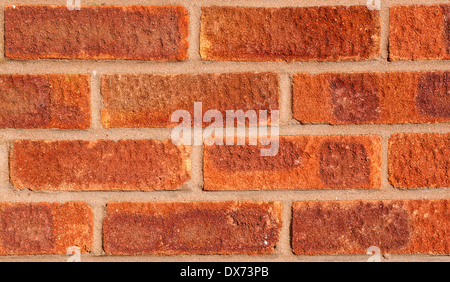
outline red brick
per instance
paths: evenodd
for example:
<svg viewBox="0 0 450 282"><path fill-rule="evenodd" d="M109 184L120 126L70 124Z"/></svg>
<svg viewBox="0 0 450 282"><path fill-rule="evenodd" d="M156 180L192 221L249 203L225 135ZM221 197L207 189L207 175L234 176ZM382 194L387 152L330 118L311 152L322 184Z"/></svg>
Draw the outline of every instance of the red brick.
<svg viewBox="0 0 450 282"><path fill-rule="evenodd" d="M445 59L450 59L450 29L449 25L450 19L450 5L431 5L427 6L421 5L402 5L390 7L390 21L389 56L390 60L422 60Z"/></svg>
<svg viewBox="0 0 450 282"><path fill-rule="evenodd" d="M90 87L88 75L6 75L2 74L0 78L0 128L24 128L28 129L35 128L83 129L89 128L91 123L90 104Z"/></svg>
<svg viewBox="0 0 450 282"><path fill-rule="evenodd" d="M424 134L415 133L413 134L394 134L389 141L389 178L392 185L399 188L446 187L450 187L450 134L434 134L436 133Z"/></svg>
<svg viewBox="0 0 450 282"><path fill-rule="evenodd" d="M86 190L174 190L182 186L190 177L190 169L189 148L182 146L177 147L170 141L161 142L153 140L121 140L116 142L107 140L93 141L40 141L20 140L15 142L11 154L11 180L15 187L19 189L46 190L65 190L69 191Z"/></svg>
<svg viewBox="0 0 450 282"><path fill-rule="evenodd" d="M66 254L68 248L74 246L80 248L82 252L88 252L92 250L93 244L93 215L92 211L88 205L82 202L69 202L64 204L54 203L0 203L0 227L1 231L0 252L1 255L26 255L49 254Z"/></svg>
<svg viewBox="0 0 450 282"><path fill-rule="evenodd" d="M450 5L444 5L446 6L442 6L444 10L445 14L445 38L445 42L447 55L450 55Z"/></svg>
<svg viewBox="0 0 450 282"><path fill-rule="evenodd" d="M423 123L450 122L450 99L449 95L450 83L450 72L388 72L386 73L326 73L317 75L303 74L294 75L293 98L293 105L294 117L302 123L356 124L384 123L388 124L405 123Z"/></svg>
<svg viewBox="0 0 450 282"><path fill-rule="evenodd" d="M279 143L279 151L277 155L272 157L262 157L260 151L264 147L260 145L256 146L247 145L243 146L234 145L220 146L214 145L205 147L204 158L204 172L205 190L291 189L332 189L355 188L376 189L381 187L381 138L377 136L297 136L293 137L281 136Z"/></svg>
<svg viewBox="0 0 450 282"><path fill-rule="evenodd" d="M171 255L192 254L247 254L252 255L273 253L279 238L281 227L281 202L193 202L183 203L177 202L165 203L109 203L107 207L108 213L103 223L104 247L106 253L114 255L130 255L153 254Z"/></svg>
<svg viewBox="0 0 450 282"><path fill-rule="evenodd" d="M140 60L182 60L187 59L188 40L188 19L187 10L182 6L84 6L78 11L71 11L65 6L29 5L5 6L5 54L7 58L22 59L117 59Z"/></svg>
<svg viewBox="0 0 450 282"><path fill-rule="evenodd" d="M225 116L226 110L253 110L257 112L261 110L278 110L279 104L279 91L278 76L273 73L236 73L234 74L207 74L153 75L148 74L132 75L124 75L116 74L103 76L102 83L102 92L105 108L102 112L102 123L105 128L130 127L176 127L178 123L171 123L171 115L178 110L187 110L191 115L193 122L194 112L194 102L202 102L203 114L210 109L218 110Z"/></svg>
<svg viewBox="0 0 450 282"><path fill-rule="evenodd" d="M366 60L375 58L380 55L380 19L378 11L371 11L364 6L357 6L347 7L341 6L339 7L289 7L285 8L207 7L202 7L201 48L201 56L205 60L230 61L315 61Z"/></svg>
<svg viewBox="0 0 450 282"><path fill-rule="evenodd" d="M450 254L450 249L450 200L425 200L365 201L293 202L292 244L294 253L300 255L349 254L365 254L368 248L372 246L379 247L382 253L415 254Z"/></svg>

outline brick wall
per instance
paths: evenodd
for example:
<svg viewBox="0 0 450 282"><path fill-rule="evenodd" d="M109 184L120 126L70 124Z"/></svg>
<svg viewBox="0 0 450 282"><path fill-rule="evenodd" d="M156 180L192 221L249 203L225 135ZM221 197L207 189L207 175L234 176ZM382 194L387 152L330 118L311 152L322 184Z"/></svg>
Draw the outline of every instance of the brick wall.
<svg viewBox="0 0 450 282"><path fill-rule="evenodd" d="M365 261L368 247L379 247L385 261L449 261L450 243L450 6L447 0L382 0L381 10L367 9L365 0L321 1L273 0L140 0L82 1L81 10L68 10L65 1L0 0L0 260L48 260L65 261L68 247L79 247L84 261ZM227 110L280 110L280 146L277 156L260 156L261 145L175 145L170 139L175 124L169 120L176 109L194 113L194 102L203 102L202 114L211 109L225 114Z"/></svg>

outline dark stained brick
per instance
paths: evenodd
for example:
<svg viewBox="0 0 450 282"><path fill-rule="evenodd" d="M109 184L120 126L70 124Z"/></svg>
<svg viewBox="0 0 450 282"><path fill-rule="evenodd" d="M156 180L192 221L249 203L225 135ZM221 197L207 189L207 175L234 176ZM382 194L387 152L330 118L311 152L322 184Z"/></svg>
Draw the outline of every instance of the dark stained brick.
<svg viewBox="0 0 450 282"><path fill-rule="evenodd" d="M365 254L369 247L376 246L384 253L417 254L450 254L450 244L447 239L450 233L450 199L440 200L355 201L299 202L294 202L293 209L292 242L294 253L300 255L341 254Z"/></svg>
<svg viewBox="0 0 450 282"><path fill-rule="evenodd" d="M334 114L337 120L341 122L363 122L374 121L378 119L380 111L379 85L380 81L374 76L362 74L356 75L339 75L332 78L330 85L334 109Z"/></svg>
<svg viewBox="0 0 450 282"><path fill-rule="evenodd" d="M217 169L230 172L248 171L255 170L271 171L276 170L288 170L300 165L302 160L303 148L292 142L286 141L288 142L284 142L276 156L261 156L261 150L267 148L267 146L258 145L252 146L239 145L225 146L214 146L209 153L215 156L212 160ZM237 159L236 156L240 156Z"/></svg>
<svg viewBox="0 0 450 282"><path fill-rule="evenodd" d="M264 189L271 190L282 189L378 189L381 185L381 140L379 136L281 136L279 140L279 151L277 155L270 157L261 157L261 149L266 147L260 145L256 146L250 145L247 141L245 146L229 145L224 146L218 145L205 145L203 168L204 176L204 190L241 190Z"/></svg>
<svg viewBox="0 0 450 282"><path fill-rule="evenodd" d="M446 42L446 44L447 54L450 55L450 5L445 5L441 6L443 7L445 15L445 27L444 34Z"/></svg>
<svg viewBox="0 0 450 282"><path fill-rule="evenodd" d="M320 153L320 175L324 186L339 187L356 187L366 185L370 182L371 166L371 161L363 144L353 143L327 142L323 144Z"/></svg>
<svg viewBox="0 0 450 282"><path fill-rule="evenodd" d="M395 72L331 73L326 73L314 75L304 73L296 74L293 80L293 113L295 118L302 123L355 124L390 124L450 122L450 101L449 82L450 72L446 71L412 72Z"/></svg>
<svg viewBox="0 0 450 282"><path fill-rule="evenodd" d="M46 75L0 75L0 128L48 128L71 129L86 129L90 127L91 120L90 107L90 88L88 75L67 75L50 74Z"/></svg>
<svg viewBox="0 0 450 282"><path fill-rule="evenodd" d="M272 202L198 202L180 203L175 202L171 203L108 203L108 214L103 223L104 241L104 247L107 254L121 255L156 254L172 255L177 254L263 254L272 253L278 241L281 228L281 204Z"/></svg>
<svg viewBox="0 0 450 282"><path fill-rule="evenodd" d="M28 251L34 253L49 252L54 248L55 242L55 237L53 231L53 218L51 210L48 206L35 206L28 204L24 204L6 208L3 212L1 218L1 228L3 244L6 249L14 253L20 253Z"/></svg>
<svg viewBox="0 0 450 282"><path fill-rule="evenodd" d="M421 75L418 87L417 106L421 115L428 116L446 118L450 118L450 72L443 73L432 73Z"/></svg>
<svg viewBox="0 0 450 282"><path fill-rule="evenodd" d="M91 209L85 202L68 202L63 204L55 203L9 203L5 202L0 204L0 255L33 255L66 254L68 247L78 247L82 253L92 251L93 245L93 233L94 217Z"/></svg>

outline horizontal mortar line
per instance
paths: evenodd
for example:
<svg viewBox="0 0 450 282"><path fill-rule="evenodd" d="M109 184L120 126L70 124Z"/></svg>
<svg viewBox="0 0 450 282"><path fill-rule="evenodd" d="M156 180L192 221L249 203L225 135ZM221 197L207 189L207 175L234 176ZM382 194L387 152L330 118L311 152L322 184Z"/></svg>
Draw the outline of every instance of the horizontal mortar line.
<svg viewBox="0 0 450 282"><path fill-rule="evenodd" d="M169 139L173 128L139 128L137 129L100 129L78 130L31 129L0 129L0 141L23 139L50 140L86 140L93 141L102 139L107 140L140 139L140 138L162 140ZM315 135L386 135L398 133L450 133L449 123L437 123L435 124L396 124L390 125L382 124L360 125L317 125L313 124L305 125L295 125L283 126L279 128L280 136ZM255 129L253 126L247 129ZM272 128L268 127L269 133Z"/></svg>
<svg viewBox="0 0 450 282"><path fill-rule="evenodd" d="M402 61L390 62L383 60L361 61L317 62L237 62L226 61L216 62L197 60L178 62L144 61L123 61L125 60L109 61L53 60L19 61L15 60L3 60L0 64L0 74L53 74L57 73L66 74L92 74L95 70L98 75L105 74L143 74L147 73L156 74L190 74L213 73L273 72L293 74L302 72L314 74L329 72L377 72L400 71L425 71L442 70L446 71L450 70L450 60L420 61Z"/></svg>
<svg viewBox="0 0 450 282"><path fill-rule="evenodd" d="M409 200L432 199L448 199L450 188L437 188L411 189L407 190L401 189L394 189L390 190L382 189L338 189L334 190L328 189L304 190L265 190L243 191L203 191L199 194L192 191L154 191L142 192L120 191L65 191L43 192L34 191L27 190L19 191L13 188L8 189L1 189L0 202L57 202L82 201L87 203L92 206L105 206L109 203L114 202L193 202L210 201L214 202L231 201L288 201L292 202L301 201L351 201L358 200L367 201L390 200Z"/></svg>
<svg viewBox="0 0 450 282"><path fill-rule="evenodd" d="M202 6L210 6L214 5L225 6L235 6L258 7L298 7L321 6L343 6L366 5L367 1L365 0L333 0L311 1L285 0L254 0L250 2L247 0L229 0L225 2L222 0L196 0L195 3L191 3L181 0L108 0L108 5L180 5L189 6L193 5ZM421 4L443 4L444 0L384 0L381 5L396 5L400 4L404 5ZM34 1L36 0L2 0L0 3L4 5L21 4L42 4L65 5L64 1L58 0ZM96 3L104 3L101 1L94 1L82 1L82 5L89 6L96 6Z"/></svg>
<svg viewBox="0 0 450 282"><path fill-rule="evenodd" d="M270 261L291 262L314 261L324 262L345 261L353 261L366 262L370 255L361 254L337 255L296 255L290 252L288 253L277 253L269 255L215 255L146 255L122 256L102 254L100 255L88 254L81 254L81 261L92 262L124 261L137 262L203 262L207 261L216 262L263 262ZM433 255L411 254L383 254L388 258L381 259L384 261L419 261L428 262L432 261L439 262L450 262L450 255ZM49 261L65 261L70 256L64 255L32 255L18 256L0 256L0 261L6 262L11 261L32 261L36 260Z"/></svg>

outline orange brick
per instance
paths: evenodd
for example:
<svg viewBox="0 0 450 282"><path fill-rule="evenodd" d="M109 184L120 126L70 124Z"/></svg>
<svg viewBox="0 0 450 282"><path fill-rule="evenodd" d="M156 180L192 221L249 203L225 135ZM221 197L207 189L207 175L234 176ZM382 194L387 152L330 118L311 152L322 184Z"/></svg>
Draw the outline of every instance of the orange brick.
<svg viewBox="0 0 450 282"><path fill-rule="evenodd" d="M204 60L233 61L318 61L365 60L376 58L380 55L380 19L378 11L371 11L364 6L357 6L347 7L341 6L339 7L289 7L285 8L207 7L202 7L201 48L201 55Z"/></svg>
<svg viewBox="0 0 450 282"><path fill-rule="evenodd" d="M130 255L153 254L173 255L190 254L247 254L252 255L273 253L279 238L281 227L281 202L193 202L183 203L177 202L165 203L109 203L107 207L108 214L103 223L104 247L106 253L114 255Z"/></svg>
<svg viewBox="0 0 450 282"><path fill-rule="evenodd" d="M104 75L102 81L102 91L105 107L102 112L102 123L105 128L144 127L173 127L179 124L171 122L171 115L178 110L186 110L190 113L193 121L194 113L194 102L202 102L202 114L211 109L220 111L225 118L226 110L253 110L257 112L261 110L271 111L279 108L279 89L278 76L273 73L237 73L235 74L207 74L153 75L148 74L132 75Z"/></svg>
<svg viewBox="0 0 450 282"><path fill-rule="evenodd" d="M450 122L450 100L448 96L450 88L450 72L388 72L386 73L326 73L317 75L303 74L294 75L293 98L293 104L294 118L303 123L355 124L385 123L389 124L402 123L417 123Z"/></svg>
<svg viewBox="0 0 450 282"><path fill-rule="evenodd" d="M117 59L140 60L182 60L187 59L188 40L188 16L185 7L176 6L84 6L78 11L71 11L65 6L29 5L5 6L5 54L7 58L22 59Z"/></svg>
<svg viewBox="0 0 450 282"><path fill-rule="evenodd" d="M66 254L68 247L79 247L82 252L88 252L92 250L93 244L93 215L92 211L88 205L82 202L69 202L64 204L54 203L0 203L0 217L1 223L0 227L1 231L0 252L1 255L27 255L50 254Z"/></svg>
<svg viewBox="0 0 450 282"><path fill-rule="evenodd" d="M380 248L382 254L388 253L409 254L450 254L450 201L449 199L436 200L355 201L303 202L293 202L292 244L294 253L300 255L349 254L365 254L368 248L372 246Z"/></svg>
<svg viewBox="0 0 450 282"><path fill-rule="evenodd" d="M242 146L235 145L220 146L214 145L205 147L204 158L204 172L205 190L289 189L332 189L355 188L376 189L381 187L381 138L377 136L297 136L293 137L281 136L279 143L279 151L277 155L272 157L261 157L260 150L265 147L248 145Z"/></svg>
<svg viewBox="0 0 450 282"><path fill-rule="evenodd" d="M421 134L416 133L412 134L394 134L389 141L389 178L392 185L399 188L437 187L450 187L450 134Z"/></svg>
<svg viewBox="0 0 450 282"><path fill-rule="evenodd" d="M88 75L55 75L0 75L0 128L24 128L28 129L37 128L80 129L86 129L90 127L91 120L90 107L90 87Z"/></svg>
<svg viewBox="0 0 450 282"><path fill-rule="evenodd" d="M104 140L96 141L38 141L20 140L14 142L14 147L11 152L11 180L17 189L48 190L65 190L69 191L86 190L174 190L182 186L190 177L191 166L189 156L189 148L182 146L177 147L170 141L161 142L153 140L121 140L117 142Z"/></svg>
<svg viewBox="0 0 450 282"><path fill-rule="evenodd" d="M390 60L422 60L445 59L450 59L450 5L431 5L427 6L421 5L401 5L390 7L390 21L389 56Z"/></svg>

